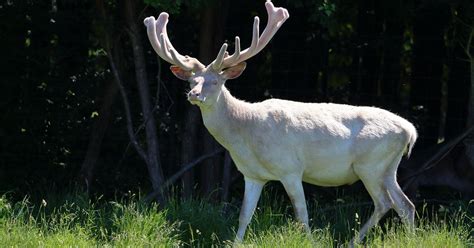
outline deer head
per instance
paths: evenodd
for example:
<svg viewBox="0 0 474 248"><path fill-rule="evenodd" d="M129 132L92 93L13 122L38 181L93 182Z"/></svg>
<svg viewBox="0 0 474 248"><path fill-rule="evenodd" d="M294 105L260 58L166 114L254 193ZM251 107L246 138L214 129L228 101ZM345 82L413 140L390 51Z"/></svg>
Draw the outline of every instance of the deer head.
<svg viewBox="0 0 474 248"><path fill-rule="evenodd" d="M217 99L226 80L237 78L244 70L246 66L245 61L258 53L266 46L277 31L289 16L288 11L282 7L276 8L270 0L264 3L268 14L268 21L264 31L260 35L259 28L259 18L255 17L253 25L253 32L251 44L247 49L241 51L240 40L238 36L235 37L235 50L231 56L227 51L228 44L224 43L221 48L215 60L205 67L198 59L188 56L184 56L177 52L171 43L167 34L168 13L162 12L156 21L154 17L149 17L144 20L147 31L148 37L155 52L164 60L173 65L170 68L173 74L180 79L189 81L191 90L187 93L188 101L201 107L207 107L212 105Z"/></svg>

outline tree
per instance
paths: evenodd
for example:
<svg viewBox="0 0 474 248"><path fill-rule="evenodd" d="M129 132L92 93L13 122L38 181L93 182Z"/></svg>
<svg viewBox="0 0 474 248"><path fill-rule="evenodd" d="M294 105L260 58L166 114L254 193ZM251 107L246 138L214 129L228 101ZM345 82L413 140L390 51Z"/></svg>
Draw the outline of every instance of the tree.
<svg viewBox="0 0 474 248"><path fill-rule="evenodd" d="M107 25L106 12L105 5L103 0L97 0L96 4L103 27L102 31L104 47L107 53L112 73L115 81L121 94L127 121L127 129L130 140L130 142L146 165L152 186L153 191L159 191L164 183L164 178L162 168L159 159L159 150L157 133L152 104L148 86L149 85L141 34L144 30L138 27L139 22L137 14L136 2L132 0L125 1L122 9L124 12L126 21L125 28L131 42L135 72L135 79L137 83L142 112L142 117L145 129L145 140L144 144L145 148L139 142L132 123L130 105L127 94L124 87L123 73L119 65L121 64L119 54L120 50L120 46L114 46L113 38L115 28ZM156 200L162 204L166 204L166 194L158 194Z"/></svg>
<svg viewBox="0 0 474 248"><path fill-rule="evenodd" d="M446 47L444 41L444 32L449 20L449 5L437 2L422 2L416 8L415 17L413 27L414 42L413 53L413 70L411 88L411 100L415 110L419 118L419 122L424 124L418 130L420 135L418 142L418 146L425 146L436 145L440 136L441 112L441 94L442 86L443 66L446 55Z"/></svg>

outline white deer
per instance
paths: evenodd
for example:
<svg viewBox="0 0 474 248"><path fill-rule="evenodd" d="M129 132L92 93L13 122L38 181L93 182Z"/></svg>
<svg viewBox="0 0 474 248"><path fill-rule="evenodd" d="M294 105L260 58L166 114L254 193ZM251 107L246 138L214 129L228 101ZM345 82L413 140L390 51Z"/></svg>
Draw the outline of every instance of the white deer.
<svg viewBox="0 0 474 248"><path fill-rule="evenodd" d="M306 103L276 99L271 99L257 103L250 103L234 98L224 85L226 80L237 78L246 67L245 61L262 50L289 16L288 11L284 8L276 8L270 0L264 4L268 14L268 21L263 33L259 33L259 17L254 17L252 42L249 48L241 50L239 37L235 37L235 52L230 56L227 51L227 44L223 44L215 60L206 67L195 58L179 54L172 45L168 37L166 27L169 15L163 11L156 21L154 17L149 17L144 20L151 45L161 58L172 64L171 71L177 77L190 83L191 89L187 95L189 102L200 108L205 126L217 141L228 150L238 169L245 177L245 192L239 219L239 226L236 236L237 241L242 240L255 209L263 187L267 181L277 180L282 183L292 202L297 220L309 230L308 215L302 182L323 186L336 186L348 184L361 180L373 200L375 207L373 214L360 230L354 241L360 241L369 229L375 225L390 208L394 208L404 222L411 226L414 225L414 206L402 191L396 180L397 167L405 151L409 154L417 138L416 129L410 122L388 111L373 107L363 107L326 103Z"/></svg>

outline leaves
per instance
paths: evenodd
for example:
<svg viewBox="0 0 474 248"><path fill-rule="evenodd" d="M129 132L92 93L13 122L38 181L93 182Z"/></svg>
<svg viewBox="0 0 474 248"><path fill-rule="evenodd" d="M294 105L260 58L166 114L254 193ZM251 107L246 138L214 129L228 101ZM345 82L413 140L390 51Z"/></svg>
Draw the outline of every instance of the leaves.
<svg viewBox="0 0 474 248"><path fill-rule="evenodd" d="M331 17L336 10L336 5L333 3L328 2L330 1L324 0L318 8L319 11L324 15L327 17Z"/></svg>
<svg viewBox="0 0 474 248"><path fill-rule="evenodd" d="M181 4L182 6L183 2L182 0L144 0L144 3L149 5L155 8L161 12L162 11L164 11L172 14L176 14L180 12Z"/></svg>

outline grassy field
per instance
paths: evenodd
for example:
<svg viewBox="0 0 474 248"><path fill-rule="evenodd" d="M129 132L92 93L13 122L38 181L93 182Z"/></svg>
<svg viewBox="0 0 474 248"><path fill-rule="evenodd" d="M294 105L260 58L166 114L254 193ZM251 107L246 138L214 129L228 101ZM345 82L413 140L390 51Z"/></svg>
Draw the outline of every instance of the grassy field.
<svg viewBox="0 0 474 248"><path fill-rule="evenodd" d="M134 197L117 201L107 201L100 199L91 200L84 194L75 193L50 196L45 199L34 202L26 198L22 201L13 202L6 196L0 197L0 247L180 247L184 246L197 247L214 247L231 246L236 227L239 207L232 204L217 205L201 200L191 200L183 202L172 202L165 210L159 210L156 205L144 205ZM315 202L309 202L313 234L307 235L298 224L293 221L290 207L276 197L267 195L261 201L241 247L333 247L346 246L349 240L367 217L371 210L370 204L338 199L328 205L319 205ZM456 202L446 206L429 207L425 205L418 208L417 227L414 232L406 231L392 212L380 225L371 231L362 247L474 247L472 207L473 203Z"/></svg>

